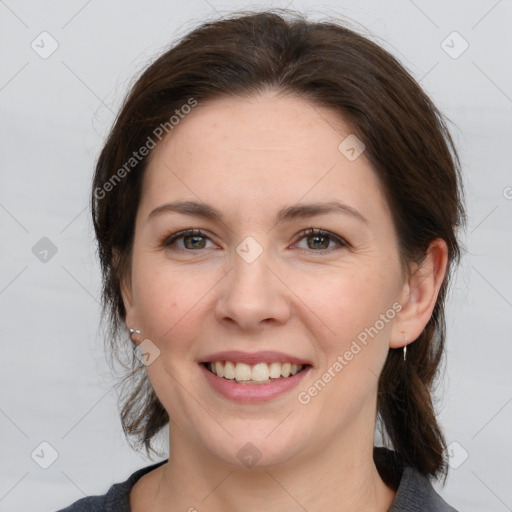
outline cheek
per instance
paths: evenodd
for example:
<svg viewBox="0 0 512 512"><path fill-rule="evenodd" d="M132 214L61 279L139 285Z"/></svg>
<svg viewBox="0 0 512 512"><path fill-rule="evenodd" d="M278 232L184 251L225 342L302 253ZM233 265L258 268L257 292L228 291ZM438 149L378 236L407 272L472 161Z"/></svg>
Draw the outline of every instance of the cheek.
<svg viewBox="0 0 512 512"><path fill-rule="evenodd" d="M343 270L333 271L322 279L311 279L303 289L307 298L306 303L329 329L322 330L326 335L315 338L323 355L321 364L341 377L335 380L340 384L348 379L352 382L359 380L361 375L379 374L387 354L392 323L396 313L392 306L396 299L396 289L392 276L383 273L369 263L354 270ZM338 364L335 370L332 366L336 360Z"/></svg>
<svg viewBox="0 0 512 512"><path fill-rule="evenodd" d="M350 417L354 417L361 408L372 408L380 374L389 350L389 337L396 312L393 308L394 299L392 290L379 280L374 272L366 274L360 273L343 274L311 289L311 294L318 297L316 304L312 307L329 327L329 333L315 339L321 352L321 366L312 387L303 391L302 398L314 400L317 408L321 409L325 415L331 417L336 425Z"/></svg>
<svg viewBox="0 0 512 512"><path fill-rule="evenodd" d="M391 307L396 293L392 280L387 277L380 277L379 270L368 265L357 268L332 270L329 274L309 278L302 288L305 301L323 320L324 316L331 329L338 335L354 334L354 329L367 327L379 319L379 315Z"/></svg>
<svg viewBox="0 0 512 512"><path fill-rule="evenodd" d="M144 329L145 336L153 340L163 348L177 350L185 348L186 340L197 335L197 331L201 328L205 310L214 292L214 287L223 274L213 269L206 269L193 271L168 262L156 262L149 256L134 261L133 270L133 285L137 300L136 304L137 314Z"/></svg>

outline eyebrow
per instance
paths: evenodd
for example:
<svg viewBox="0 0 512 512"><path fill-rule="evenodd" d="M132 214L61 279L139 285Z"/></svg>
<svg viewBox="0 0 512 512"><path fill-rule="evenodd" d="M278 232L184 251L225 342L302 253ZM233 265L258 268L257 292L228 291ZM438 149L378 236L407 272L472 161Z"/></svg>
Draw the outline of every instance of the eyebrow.
<svg viewBox="0 0 512 512"><path fill-rule="evenodd" d="M369 224L368 220L359 212L355 209L349 206L336 201L307 203L288 206L278 212L275 219L275 223L279 223L296 219L302 219L332 213L340 213L349 216L366 224ZM220 222L224 222L222 214L212 206L202 202L188 201L176 201L159 206L150 212L146 220L146 222L157 216L166 213L179 213L189 215Z"/></svg>

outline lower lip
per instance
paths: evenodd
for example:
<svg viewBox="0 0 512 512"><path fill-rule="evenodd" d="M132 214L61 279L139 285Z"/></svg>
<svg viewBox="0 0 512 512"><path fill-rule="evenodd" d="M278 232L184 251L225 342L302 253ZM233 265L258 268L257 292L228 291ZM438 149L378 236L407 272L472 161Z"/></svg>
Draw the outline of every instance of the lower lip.
<svg viewBox="0 0 512 512"><path fill-rule="evenodd" d="M208 382L214 390L228 399L240 402L255 402L268 401L287 392L297 386L309 371L311 367L309 366L293 376L274 380L266 384L240 384L236 381L219 377L211 372L202 364L200 364L203 372Z"/></svg>

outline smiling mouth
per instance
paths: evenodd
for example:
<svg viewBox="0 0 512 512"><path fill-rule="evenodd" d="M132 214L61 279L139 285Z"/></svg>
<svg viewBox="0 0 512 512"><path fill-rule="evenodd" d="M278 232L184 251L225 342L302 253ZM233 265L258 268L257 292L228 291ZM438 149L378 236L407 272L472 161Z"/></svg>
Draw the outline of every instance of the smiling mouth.
<svg viewBox="0 0 512 512"><path fill-rule="evenodd" d="M260 363L253 365L249 365L244 363L227 361L220 361L216 362L211 362L203 363L206 369L218 377L229 380L233 380L240 384L267 384L279 380L283 380L293 376L299 373L308 367L308 365L274 362L270 363Z"/></svg>

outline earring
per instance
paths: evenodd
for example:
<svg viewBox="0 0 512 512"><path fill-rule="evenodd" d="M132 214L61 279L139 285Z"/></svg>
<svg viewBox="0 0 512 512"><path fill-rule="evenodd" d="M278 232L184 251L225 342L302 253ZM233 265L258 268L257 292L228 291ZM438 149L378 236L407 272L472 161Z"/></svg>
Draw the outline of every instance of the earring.
<svg viewBox="0 0 512 512"><path fill-rule="evenodd" d="M403 348L403 358L404 362L406 361L407 345L408 340L408 336L406 335L404 337L404 339L406 343ZM404 332L406 331L400 331L404 334L407 334Z"/></svg>
<svg viewBox="0 0 512 512"><path fill-rule="evenodd" d="M137 334L137 335L141 333L141 331L137 329L129 328L129 332L130 338L131 339L133 343L134 341L132 337L133 334Z"/></svg>

